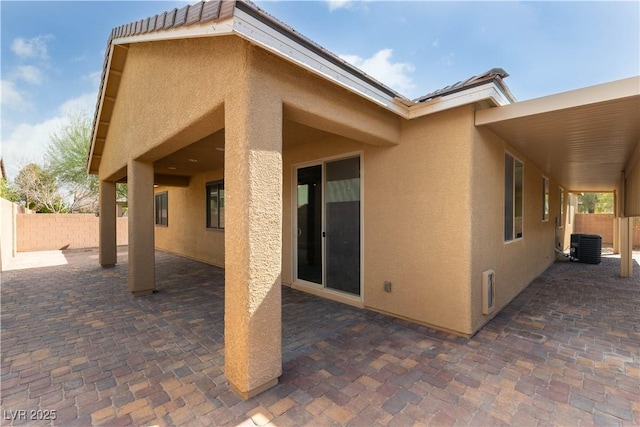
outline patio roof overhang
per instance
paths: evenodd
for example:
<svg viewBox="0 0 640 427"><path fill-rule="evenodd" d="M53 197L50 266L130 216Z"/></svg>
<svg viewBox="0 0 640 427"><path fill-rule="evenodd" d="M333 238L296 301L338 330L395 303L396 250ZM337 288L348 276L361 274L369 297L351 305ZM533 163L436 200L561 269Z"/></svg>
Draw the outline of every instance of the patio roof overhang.
<svg viewBox="0 0 640 427"><path fill-rule="evenodd" d="M476 111L475 126L486 127L520 151L547 174L555 179L571 191L590 191L605 192L617 190L622 172L629 171L639 162L640 150L640 76L512 104Z"/></svg>

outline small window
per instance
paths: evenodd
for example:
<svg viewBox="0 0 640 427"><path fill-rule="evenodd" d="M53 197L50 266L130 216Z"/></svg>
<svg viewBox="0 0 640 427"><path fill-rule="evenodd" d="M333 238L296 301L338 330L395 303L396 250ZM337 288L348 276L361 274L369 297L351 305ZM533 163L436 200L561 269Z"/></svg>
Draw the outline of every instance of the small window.
<svg viewBox="0 0 640 427"><path fill-rule="evenodd" d="M523 236L523 163L510 155L505 153L505 199L504 208L505 218L504 241L510 241L524 237Z"/></svg>
<svg viewBox="0 0 640 427"><path fill-rule="evenodd" d="M542 181L542 221L549 221L549 211L550 213L549 204L549 179L543 176Z"/></svg>
<svg viewBox="0 0 640 427"><path fill-rule="evenodd" d="M564 216L564 189L560 187L559 190L559 228L563 227L565 219Z"/></svg>
<svg viewBox="0 0 640 427"><path fill-rule="evenodd" d="M573 193L569 193L568 196L568 209L567 207L568 215L568 225L571 225L572 223L573 209L574 201L574 197Z"/></svg>
<svg viewBox="0 0 640 427"><path fill-rule="evenodd" d="M214 229L224 229L225 223L224 192L224 182L215 182L213 183L207 183L206 188L207 197L206 204L206 227Z"/></svg>
<svg viewBox="0 0 640 427"><path fill-rule="evenodd" d="M155 195L155 224L162 226L168 226L168 192L163 192Z"/></svg>

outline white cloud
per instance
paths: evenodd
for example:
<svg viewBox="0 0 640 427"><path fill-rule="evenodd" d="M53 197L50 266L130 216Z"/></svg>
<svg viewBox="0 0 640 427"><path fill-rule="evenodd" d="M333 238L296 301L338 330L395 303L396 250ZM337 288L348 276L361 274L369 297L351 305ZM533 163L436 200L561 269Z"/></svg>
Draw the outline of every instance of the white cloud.
<svg viewBox="0 0 640 427"><path fill-rule="evenodd" d="M7 140L2 139L2 155L10 179L14 178L22 167L31 162L42 163L46 149L49 144L51 134L63 125L65 118L61 116L58 116L36 124L29 124L23 123L14 128Z"/></svg>
<svg viewBox="0 0 640 427"><path fill-rule="evenodd" d="M328 5L331 12L338 9L343 8L350 8L353 2L353 0L327 0Z"/></svg>
<svg viewBox="0 0 640 427"><path fill-rule="evenodd" d="M13 82L8 80L1 80L0 85L1 105L8 110L20 111L24 111L28 110L31 106L29 102L19 90L18 90Z"/></svg>
<svg viewBox="0 0 640 427"><path fill-rule="evenodd" d="M455 54L453 53L448 53L440 58L440 61L444 66L449 67L453 65L454 61Z"/></svg>
<svg viewBox="0 0 640 427"><path fill-rule="evenodd" d="M54 37L49 34L34 37L28 40L21 38L14 39L11 46L11 50L17 55L22 58L33 58L46 60L48 57L47 43Z"/></svg>
<svg viewBox="0 0 640 427"><path fill-rule="evenodd" d="M393 49L382 49L369 58L364 59L356 55L340 55L341 58L359 68L384 84L400 92L411 91L415 86L410 75L416 68L410 63L396 62L391 62L391 57L393 53Z"/></svg>
<svg viewBox="0 0 640 427"><path fill-rule="evenodd" d="M88 81L95 86L96 90L99 86L102 74L102 72L100 71L96 71L90 73L83 76L82 75L82 80Z"/></svg>
<svg viewBox="0 0 640 427"><path fill-rule="evenodd" d="M32 65L18 66L15 73L15 78L23 81L29 84L38 85L42 83L43 79L42 73L39 68Z"/></svg>
<svg viewBox="0 0 640 427"><path fill-rule="evenodd" d="M92 92L83 94L78 97L67 100L63 104L59 106L58 110L62 116L67 116L79 113L84 113L91 114L96 106L97 98L97 93Z"/></svg>
<svg viewBox="0 0 640 427"><path fill-rule="evenodd" d="M17 124L10 133L9 137L0 141L2 149L2 155L10 179L16 176L21 167L31 162L41 163L44 158L44 154L50 142L50 136L67 122L69 115L80 112L91 114L95 107L96 93L86 93L75 98L69 99L58 107L58 114L39 123L31 124L25 123Z"/></svg>

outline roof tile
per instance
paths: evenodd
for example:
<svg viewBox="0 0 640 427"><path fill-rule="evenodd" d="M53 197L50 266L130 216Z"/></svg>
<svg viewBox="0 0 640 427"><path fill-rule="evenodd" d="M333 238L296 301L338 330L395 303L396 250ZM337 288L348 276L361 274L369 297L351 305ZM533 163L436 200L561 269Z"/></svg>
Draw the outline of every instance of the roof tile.
<svg viewBox="0 0 640 427"><path fill-rule="evenodd" d="M174 27L178 27L184 25L186 21L187 14L190 7L191 6L187 5L177 11L175 20Z"/></svg>
<svg viewBox="0 0 640 427"><path fill-rule="evenodd" d="M156 24L154 30L154 31L158 31L162 29L163 29L167 13L168 12L163 12L162 14L158 15L157 14Z"/></svg>
<svg viewBox="0 0 640 427"><path fill-rule="evenodd" d="M143 34L147 33L149 28L149 24L150 18L147 18L143 20L142 23L141 33Z"/></svg>
<svg viewBox="0 0 640 427"><path fill-rule="evenodd" d="M202 13L201 22L205 22L213 20L218 18L220 10L221 2L220 0L212 0L204 3Z"/></svg>
<svg viewBox="0 0 640 427"><path fill-rule="evenodd" d="M188 26L198 22L202 19L201 18L203 7L204 2L200 2L196 4L189 7L186 19L185 25Z"/></svg>
<svg viewBox="0 0 640 427"><path fill-rule="evenodd" d="M166 15L163 29L169 29L173 27L174 25L177 9L177 8L172 9L174 10L169 11Z"/></svg>
<svg viewBox="0 0 640 427"><path fill-rule="evenodd" d="M225 19L229 18L233 15L235 7L236 1L234 0L233 1L227 0L222 0L222 5L221 3L220 11L218 17L220 19Z"/></svg>

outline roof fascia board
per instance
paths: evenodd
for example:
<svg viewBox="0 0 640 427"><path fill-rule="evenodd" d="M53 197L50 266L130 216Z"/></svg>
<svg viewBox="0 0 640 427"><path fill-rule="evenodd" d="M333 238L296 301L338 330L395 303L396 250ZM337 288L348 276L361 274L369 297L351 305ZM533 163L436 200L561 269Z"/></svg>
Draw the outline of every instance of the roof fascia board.
<svg viewBox="0 0 640 427"><path fill-rule="evenodd" d="M455 92L451 94L435 98L429 101L418 103L409 108L409 113L407 118L411 119L466 105L484 101L489 101L495 106L503 106L512 103L493 80L484 84L467 89Z"/></svg>
<svg viewBox="0 0 640 427"><path fill-rule="evenodd" d="M395 97L390 95L347 72L325 58L290 38L258 19L240 9L235 9L234 32L245 39L266 49L289 61L297 64L310 71L376 103L381 106L398 114L403 117L407 118L407 109L394 101Z"/></svg>
<svg viewBox="0 0 640 427"><path fill-rule="evenodd" d="M111 68L112 59L114 52L114 48L113 44L110 44L107 62L105 69L103 70L102 81L102 85L99 90L100 98L97 105L97 111L94 117L93 130L89 155L87 161L87 175L92 173L91 167L97 136L99 122L102 117L102 111L106 93L106 87L108 80L108 75Z"/></svg>
<svg viewBox="0 0 640 427"><path fill-rule="evenodd" d="M476 125L481 126L512 119L546 113L559 110L567 109L634 96L640 95L640 76L634 77L584 88L520 102L498 108L494 108L478 111L476 115Z"/></svg>
<svg viewBox="0 0 640 427"><path fill-rule="evenodd" d="M202 37L222 35L227 35L233 33L234 21L233 17L221 21L209 22L198 25L192 25L187 27L183 26L178 28L174 28L163 31L118 38L113 40L113 44L126 44L152 41L169 40Z"/></svg>

